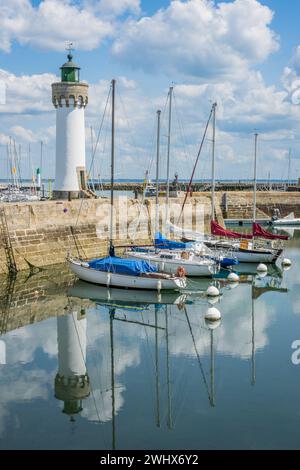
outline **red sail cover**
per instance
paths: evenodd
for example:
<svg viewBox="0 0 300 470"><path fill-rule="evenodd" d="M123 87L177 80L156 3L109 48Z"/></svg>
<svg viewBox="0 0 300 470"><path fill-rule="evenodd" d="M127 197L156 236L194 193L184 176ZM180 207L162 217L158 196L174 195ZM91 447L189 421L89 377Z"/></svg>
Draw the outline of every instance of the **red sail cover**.
<svg viewBox="0 0 300 470"><path fill-rule="evenodd" d="M228 230L222 227L217 223L215 221L211 221L211 231L212 235L224 237L228 238L253 240L253 236L248 234L239 233Z"/></svg>
<svg viewBox="0 0 300 470"><path fill-rule="evenodd" d="M253 225L253 236L256 237L264 238L270 240L289 240L289 238L288 236L276 235L266 231L265 231L259 224L255 223Z"/></svg>

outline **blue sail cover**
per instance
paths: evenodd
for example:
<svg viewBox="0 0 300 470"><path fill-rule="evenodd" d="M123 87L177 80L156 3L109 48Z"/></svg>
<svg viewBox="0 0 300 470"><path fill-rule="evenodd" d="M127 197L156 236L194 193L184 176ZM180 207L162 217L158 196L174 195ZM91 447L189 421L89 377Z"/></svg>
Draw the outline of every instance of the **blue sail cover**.
<svg viewBox="0 0 300 470"><path fill-rule="evenodd" d="M170 240L169 240L163 236L160 232L159 232L155 234L155 246L161 249L183 249L183 250L187 248L193 244L191 243L186 243Z"/></svg>
<svg viewBox="0 0 300 470"><path fill-rule="evenodd" d="M108 258L95 259L89 262L89 266L94 269L101 271L127 275L134 276L138 276L142 274L149 273L154 273L158 271L156 267L152 265L148 262L144 260L135 260L125 259L117 257L106 257Z"/></svg>

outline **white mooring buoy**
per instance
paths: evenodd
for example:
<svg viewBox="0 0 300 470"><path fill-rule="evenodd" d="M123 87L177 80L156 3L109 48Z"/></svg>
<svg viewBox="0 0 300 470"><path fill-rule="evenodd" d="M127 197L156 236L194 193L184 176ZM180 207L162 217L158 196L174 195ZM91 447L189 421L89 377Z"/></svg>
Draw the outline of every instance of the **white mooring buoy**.
<svg viewBox="0 0 300 470"><path fill-rule="evenodd" d="M292 265L292 261L290 259L286 258L284 260L283 258L282 265L284 267L291 267Z"/></svg>
<svg viewBox="0 0 300 470"><path fill-rule="evenodd" d="M227 280L230 282L235 283L239 282L240 278L239 277L236 273L232 272L228 275Z"/></svg>
<svg viewBox="0 0 300 470"><path fill-rule="evenodd" d="M215 322L221 320L221 314L219 310L214 307L209 307L205 315L205 320L212 322Z"/></svg>
<svg viewBox="0 0 300 470"><path fill-rule="evenodd" d="M207 300L209 304L213 306L214 305L220 302L220 298L218 297L208 297Z"/></svg>
<svg viewBox="0 0 300 470"><path fill-rule="evenodd" d="M259 264L257 268L257 272L262 273L266 273L268 272L268 268L265 264L261 263L262 264Z"/></svg>
<svg viewBox="0 0 300 470"><path fill-rule="evenodd" d="M228 288L231 290L233 290L240 286L239 282L231 282L228 284Z"/></svg>
<svg viewBox="0 0 300 470"><path fill-rule="evenodd" d="M221 320L213 321L212 321L205 319L205 323L209 330L216 330L221 324Z"/></svg>
<svg viewBox="0 0 300 470"><path fill-rule="evenodd" d="M206 292L206 295L209 297L219 297L220 295L219 289L218 289L214 286L209 286Z"/></svg>

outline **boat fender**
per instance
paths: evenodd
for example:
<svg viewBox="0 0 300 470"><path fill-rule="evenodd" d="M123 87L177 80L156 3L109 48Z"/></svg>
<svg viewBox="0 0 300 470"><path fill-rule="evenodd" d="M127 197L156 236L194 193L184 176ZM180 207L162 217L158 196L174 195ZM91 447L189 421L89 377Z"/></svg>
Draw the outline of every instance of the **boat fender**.
<svg viewBox="0 0 300 470"><path fill-rule="evenodd" d="M159 293L160 293L160 292L162 288L162 284L161 280L158 280L157 283L157 289Z"/></svg>
<svg viewBox="0 0 300 470"><path fill-rule="evenodd" d="M107 288L111 287L110 286L111 278L111 273L108 273L107 276Z"/></svg>
<svg viewBox="0 0 300 470"><path fill-rule="evenodd" d="M179 266L176 273L177 277L182 278L186 276L186 272L183 266Z"/></svg>

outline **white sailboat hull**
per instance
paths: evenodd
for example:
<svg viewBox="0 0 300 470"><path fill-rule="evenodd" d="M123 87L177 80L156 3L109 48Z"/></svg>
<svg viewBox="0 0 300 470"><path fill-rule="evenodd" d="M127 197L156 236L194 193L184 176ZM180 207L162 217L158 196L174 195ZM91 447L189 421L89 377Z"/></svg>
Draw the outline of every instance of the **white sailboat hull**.
<svg viewBox="0 0 300 470"><path fill-rule="evenodd" d="M147 261L156 266L158 270L171 274L176 274L178 269L179 268L183 267L187 277L210 277L215 274L220 270L215 263L205 260L202 262L197 262L190 260L176 259L168 260L164 258L160 260L158 256L139 253L129 252L131 253L126 253L126 257L134 259L142 259Z"/></svg>
<svg viewBox="0 0 300 470"><path fill-rule="evenodd" d="M248 250L250 251L242 250L238 250L233 252L237 259L240 263L261 263L270 264L276 262L282 252L281 250L274 252L266 253L268 252L257 252L254 250Z"/></svg>
<svg viewBox="0 0 300 470"><path fill-rule="evenodd" d="M132 276L115 273L111 273L97 270L90 268L89 264L72 259L68 259L68 263L71 270L79 279L95 284L103 285L107 287L118 287L132 289L157 290L171 290L182 289L186 287L186 278L182 278L176 277L167 279L163 278L157 278L149 276Z"/></svg>
<svg viewBox="0 0 300 470"><path fill-rule="evenodd" d="M279 219L273 222L274 227L291 227L300 226L300 220L299 218L297 219Z"/></svg>
<svg viewBox="0 0 300 470"><path fill-rule="evenodd" d="M184 303L186 300L186 294L182 294L174 291L165 291L161 293L153 290L130 290L114 288L109 288L81 281L77 281L68 291L68 296L72 297L76 297L84 299L89 299L98 302L108 303L109 302L125 302L130 304L134 303L139 304L169 304L178 305Z"/></svg>
<svg viewBox="0 0 300 470"><path fill-rule="evenodd" d="M210 248L220 250L224 250L228 249L237 260L241 263L264 263L268 264L275 263L279 257L282 253L282 250L277 249L269 250L255 250L257 249L242 250L235 246L236 242L234 241L231 242L227 240L223 242L221 241L215 241L204 236L203 234L191 231L185 231L184 234L187 239L191 238L191 241L196 241L203 242ZM181 229L172 224L169 223L170 227L179 234Z"/></svg>

